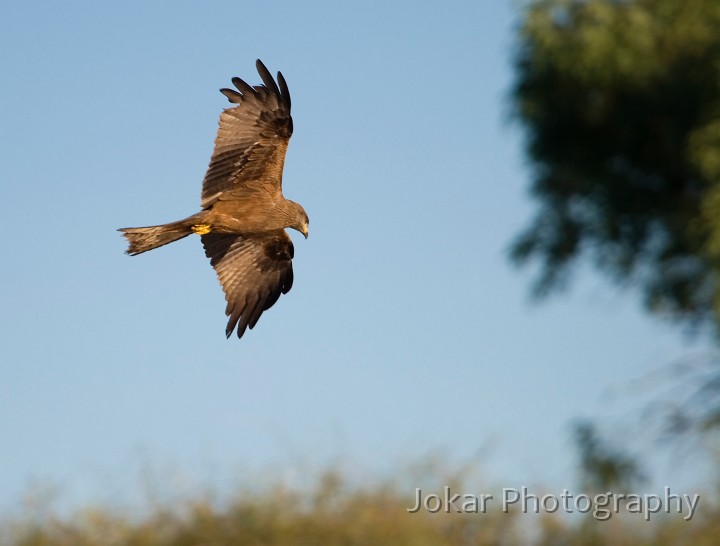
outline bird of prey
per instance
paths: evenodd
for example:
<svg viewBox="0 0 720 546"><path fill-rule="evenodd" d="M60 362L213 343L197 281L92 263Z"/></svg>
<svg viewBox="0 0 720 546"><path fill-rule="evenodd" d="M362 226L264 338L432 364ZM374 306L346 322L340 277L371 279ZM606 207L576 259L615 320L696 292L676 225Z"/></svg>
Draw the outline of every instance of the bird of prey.
<svg viewBox="0 0 720 546"><path fill-rule="evenodd" d="M216 272L227 301L226 313L229 317L225 333L228 338L236 329L238 337L255 326L263 312L271 307L281 295L289 291L293 282L292 260L294 253L293 243L284 229L289 228L297 230L307 238L309 219L302 206L284 197L282 193L282 176L286 152L293 129L290 94L284 77L278 72L276 81L262 62L257 59L256 66L263 84L252 86L238 77L231 79L237 91L225 88L220 90L233 105L221 112L214 150L202 184L201 211L180 221L156 226L120 229L129 242L127 254L136 255L178 240L194 233L200 235L206 254Z"/></svg>

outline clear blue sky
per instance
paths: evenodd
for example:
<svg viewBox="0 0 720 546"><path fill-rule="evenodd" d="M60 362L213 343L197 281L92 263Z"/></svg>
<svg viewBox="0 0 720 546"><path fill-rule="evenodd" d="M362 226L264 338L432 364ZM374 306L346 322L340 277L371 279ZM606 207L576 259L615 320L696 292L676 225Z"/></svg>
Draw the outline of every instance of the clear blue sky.
<svg viewBox="0 0 720 546"><path fill-rule="evenodd" d="M3 213L0 325L2 329L0 397L0 508L11 507L31 483L58 483L69 502L125 496L147 459L198 479L224 480L243 468L318 466L340 459L379 474L433 450L452 461L479 458L488 475L505 487L538 482L569 488L575 483L568 425L579 415L613 419L634 406L633 394L614 402L606 393L691 350L678 332L643 315L633 292L621 292L585 270L571 293L539 307L529 304L530 272L517 272L506 261L507 244L533 213L519 127L507 123L514 19L512 2L221 2L12 2L0 20L1 198ZM295 130L286 162L284 194L304 205L312 221L309 240L296 237L295 285L243 340L225 339L224 297L196 236L139 257L128 257L118 227L168 222L195 212L224 97L217 91L237 75L257 84L254 62L257 57L286 76L293 98Z"/></svg>

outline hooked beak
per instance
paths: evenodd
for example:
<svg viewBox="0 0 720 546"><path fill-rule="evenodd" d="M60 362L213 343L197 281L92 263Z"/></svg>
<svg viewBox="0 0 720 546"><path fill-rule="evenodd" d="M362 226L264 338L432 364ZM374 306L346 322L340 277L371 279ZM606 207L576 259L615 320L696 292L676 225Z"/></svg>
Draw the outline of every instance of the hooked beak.
<svg viewBox="0 0 720 546"><path fill-rule="evenodd" d="M302 228L301 232L304 236L306 240L308 237L309 232L308 229L308 225L306 224L302 226Z"/></svg>

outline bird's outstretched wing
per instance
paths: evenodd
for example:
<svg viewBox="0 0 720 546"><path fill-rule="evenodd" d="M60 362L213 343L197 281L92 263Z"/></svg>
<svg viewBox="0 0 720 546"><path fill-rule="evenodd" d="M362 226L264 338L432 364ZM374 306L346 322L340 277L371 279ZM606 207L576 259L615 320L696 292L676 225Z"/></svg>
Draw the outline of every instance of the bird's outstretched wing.
<svg viewBox="0 0 720 546"><path fill-rule="evenodd" d="M226 332L228 338L237 327L237 335L241 338L247 328L253 328L263 312L271 307L278 299L281 293L286 293L291 289L293 281L292 259L294 254L293 242L283 229L263 234L246 236L210 233L201 237L205 252L216 272L225 294L227 302L226 313L229 317Z"/></svg>
<svg viewBox="0 0 720 546"><path fill-rule="evenodd" d="M214 150L202 187L202 207L207 208L229 191L238 190L243 192L262 191L274 194L281 191L282 173L287 146L293 130L290 94L282 74L278 72L277 84L261 61L257 59L256 66L264 85L251 86L236 76L232 81L237 90L220 89L230 102L238 105L222 111Z"/></svg>

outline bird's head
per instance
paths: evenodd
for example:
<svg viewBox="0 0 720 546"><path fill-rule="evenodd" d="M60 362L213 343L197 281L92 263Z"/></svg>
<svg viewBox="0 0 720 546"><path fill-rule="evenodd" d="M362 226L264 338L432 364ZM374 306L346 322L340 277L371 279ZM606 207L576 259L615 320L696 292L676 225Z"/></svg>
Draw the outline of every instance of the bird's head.
<svg viewBox="0 0 720 546"><path fill-rule="evenodd" d="M290 227L302 233L307 240L309 230L309 219L307 214L301 205L292 201L289 201L293 210L292 221Z"/></svg>

